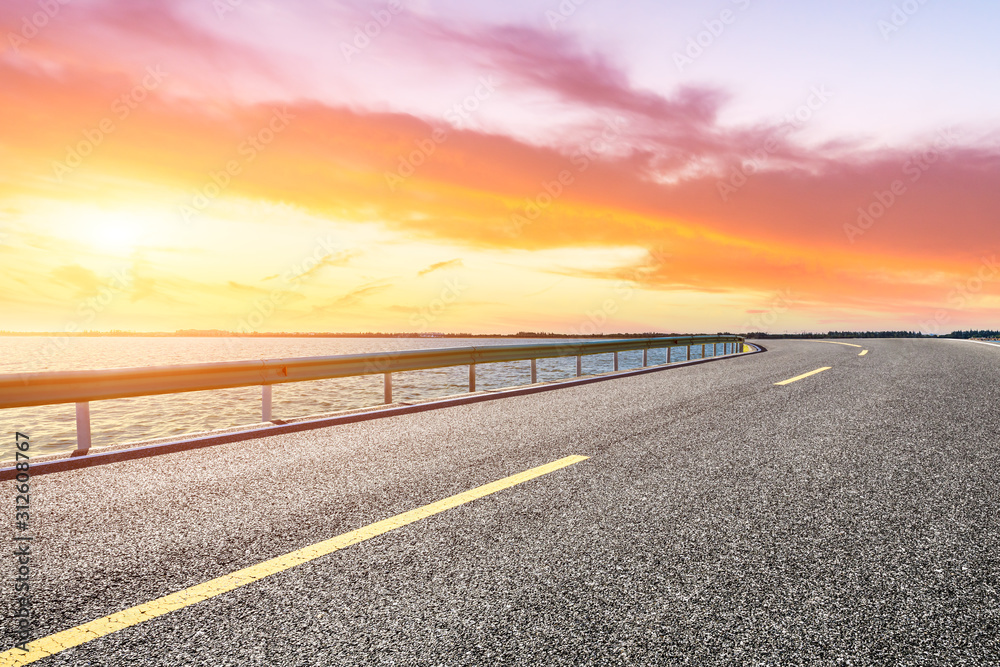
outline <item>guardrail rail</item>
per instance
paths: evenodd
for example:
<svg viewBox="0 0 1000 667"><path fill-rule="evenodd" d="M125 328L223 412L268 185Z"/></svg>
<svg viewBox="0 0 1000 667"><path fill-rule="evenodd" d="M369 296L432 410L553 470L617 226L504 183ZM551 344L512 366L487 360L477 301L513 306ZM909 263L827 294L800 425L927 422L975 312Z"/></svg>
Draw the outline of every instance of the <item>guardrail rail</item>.
<svg viewBox="0 0 1000 667"><path fill-rule="evenodd" d="M77 455L85 455L91 446L90 401L261 385L262 422L272 421L272 386L276 384L379 374L384 375L384 403L392 404L392 373L469 365L469 392L476 392L476 368L478 364L529 360L531 384L537 383L537 359L576 356L576 377L582 376L582 357L599 354L614 354L613 369L619 371L619 352L643 350L643 367L648 367L649 349L667 348L665 366L671 363L671 349L686 348L686 360L692 360L692 349L701 346L701 358L705 358L708 345L713 347L713 356L718 356L720 344L725 354L740 354L746 351L743 337L731 335L625 339L602 341L461 347L330 356L96 370L0 374L0 409L71 403L76 403Z"/></svg>

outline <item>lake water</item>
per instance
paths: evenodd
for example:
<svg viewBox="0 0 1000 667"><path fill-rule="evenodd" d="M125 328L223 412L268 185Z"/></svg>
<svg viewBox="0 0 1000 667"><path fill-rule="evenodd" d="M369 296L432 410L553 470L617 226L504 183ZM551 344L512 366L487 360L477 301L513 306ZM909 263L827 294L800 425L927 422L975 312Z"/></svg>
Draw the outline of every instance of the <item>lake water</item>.
<svg viewBox="0 0 1000 667"><path fill-rule="evenodd" d="M130 337L84 338L0 337L0 373L95 369L352 354L380 351L544 342L567 342L567 339L347 338L228 338ZM176 436L260 422L260 387L241 388L100 401L91 403L92 447L170 436ZM382 375L273 385L273 418L284 419L381 404L383 400ZM13 437L15 430L30 435L33 456L75 450L75 407L71 404L0 410L0 461L14 458ZM398 402L409 402L462 393L468 390L468 366L393 374L393 399ZM530 361L478 365L477 388L481 391L530 383ZM539 382L575 376L575 357L537 360ZM612 371L612 354L583 357L584 375ZM642 351L620 353L620 369L642 366ZM650 364L665 362L663 349L650 350ZM676 347L672 361L682 360L685 351ZM697 359L700 347L691 350Z"/></svg>

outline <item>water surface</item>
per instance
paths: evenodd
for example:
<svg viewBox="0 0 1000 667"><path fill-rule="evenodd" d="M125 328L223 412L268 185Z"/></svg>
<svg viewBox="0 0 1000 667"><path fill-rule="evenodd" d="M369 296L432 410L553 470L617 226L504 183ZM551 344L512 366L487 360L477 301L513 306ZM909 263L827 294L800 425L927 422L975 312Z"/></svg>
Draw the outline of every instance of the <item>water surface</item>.
<svg viewBox="0 0 1000 667"><path fill-rule="evenodd" d="M0 373L95 369L366 353L382 351L488 345L570 342L566 339L350 338L220 338L132 337L80 338L0 337ZM91 404L92 442L93 447L168 436L176 436L260 422L260 387L242 388L98 401ZM383 399L382 375L273 385L273 418L283 419L381 404ZM69 404L0 410L0 459L12 459L15 430L31 436L32 455L75 450L75 406ZM400 403L462 393L468 390L468 366L393 374L393 399ZM530 361L477 365L477 389L486 390L530 383ZM538 360L538 380L546 381L575 376L575 357ZM612 354L583 357L584 375L612 371ZM642 351L620 353L620 369L642 366ZM664 363L666 354L662 349L650 350L650 363ZM671 360L680 361L685 352L677 347ZM694 349L696 359L700 354L700 347Z"/></svg>

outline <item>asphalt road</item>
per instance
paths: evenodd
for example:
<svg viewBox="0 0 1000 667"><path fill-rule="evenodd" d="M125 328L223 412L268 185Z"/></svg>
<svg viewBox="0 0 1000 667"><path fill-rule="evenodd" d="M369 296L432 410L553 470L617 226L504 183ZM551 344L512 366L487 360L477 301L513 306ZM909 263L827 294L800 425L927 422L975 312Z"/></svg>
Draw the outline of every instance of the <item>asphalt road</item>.
<svg viewBox="0 0 1000 667"><path fill-rule="evenodd" d="M36 665L652 665L679 664L996 665L1000 655L1000 347L938 340L871 340L861 348L807 341L770 341L762 354L543 393L279 436L32 478L35 638L61 631L574 453L590 459L41 660ZM14 557L7 557L2 591L10 611ZM830 369L783 387L774 384L822 367Z"/></svg>

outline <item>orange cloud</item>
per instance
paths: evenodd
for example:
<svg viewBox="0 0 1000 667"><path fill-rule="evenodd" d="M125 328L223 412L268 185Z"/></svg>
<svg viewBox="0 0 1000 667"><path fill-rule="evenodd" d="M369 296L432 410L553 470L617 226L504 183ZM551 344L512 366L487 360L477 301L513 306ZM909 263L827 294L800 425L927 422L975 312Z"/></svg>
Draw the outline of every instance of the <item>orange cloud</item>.
<svg viewBox="0 0 1000 667"><path fill-rule="evenodd" d="M435 263L418 272L418 276L423 276L439 270L451 267L459 267L463 265L463 261L460 259L453 259L451 260Z"/></svg>

